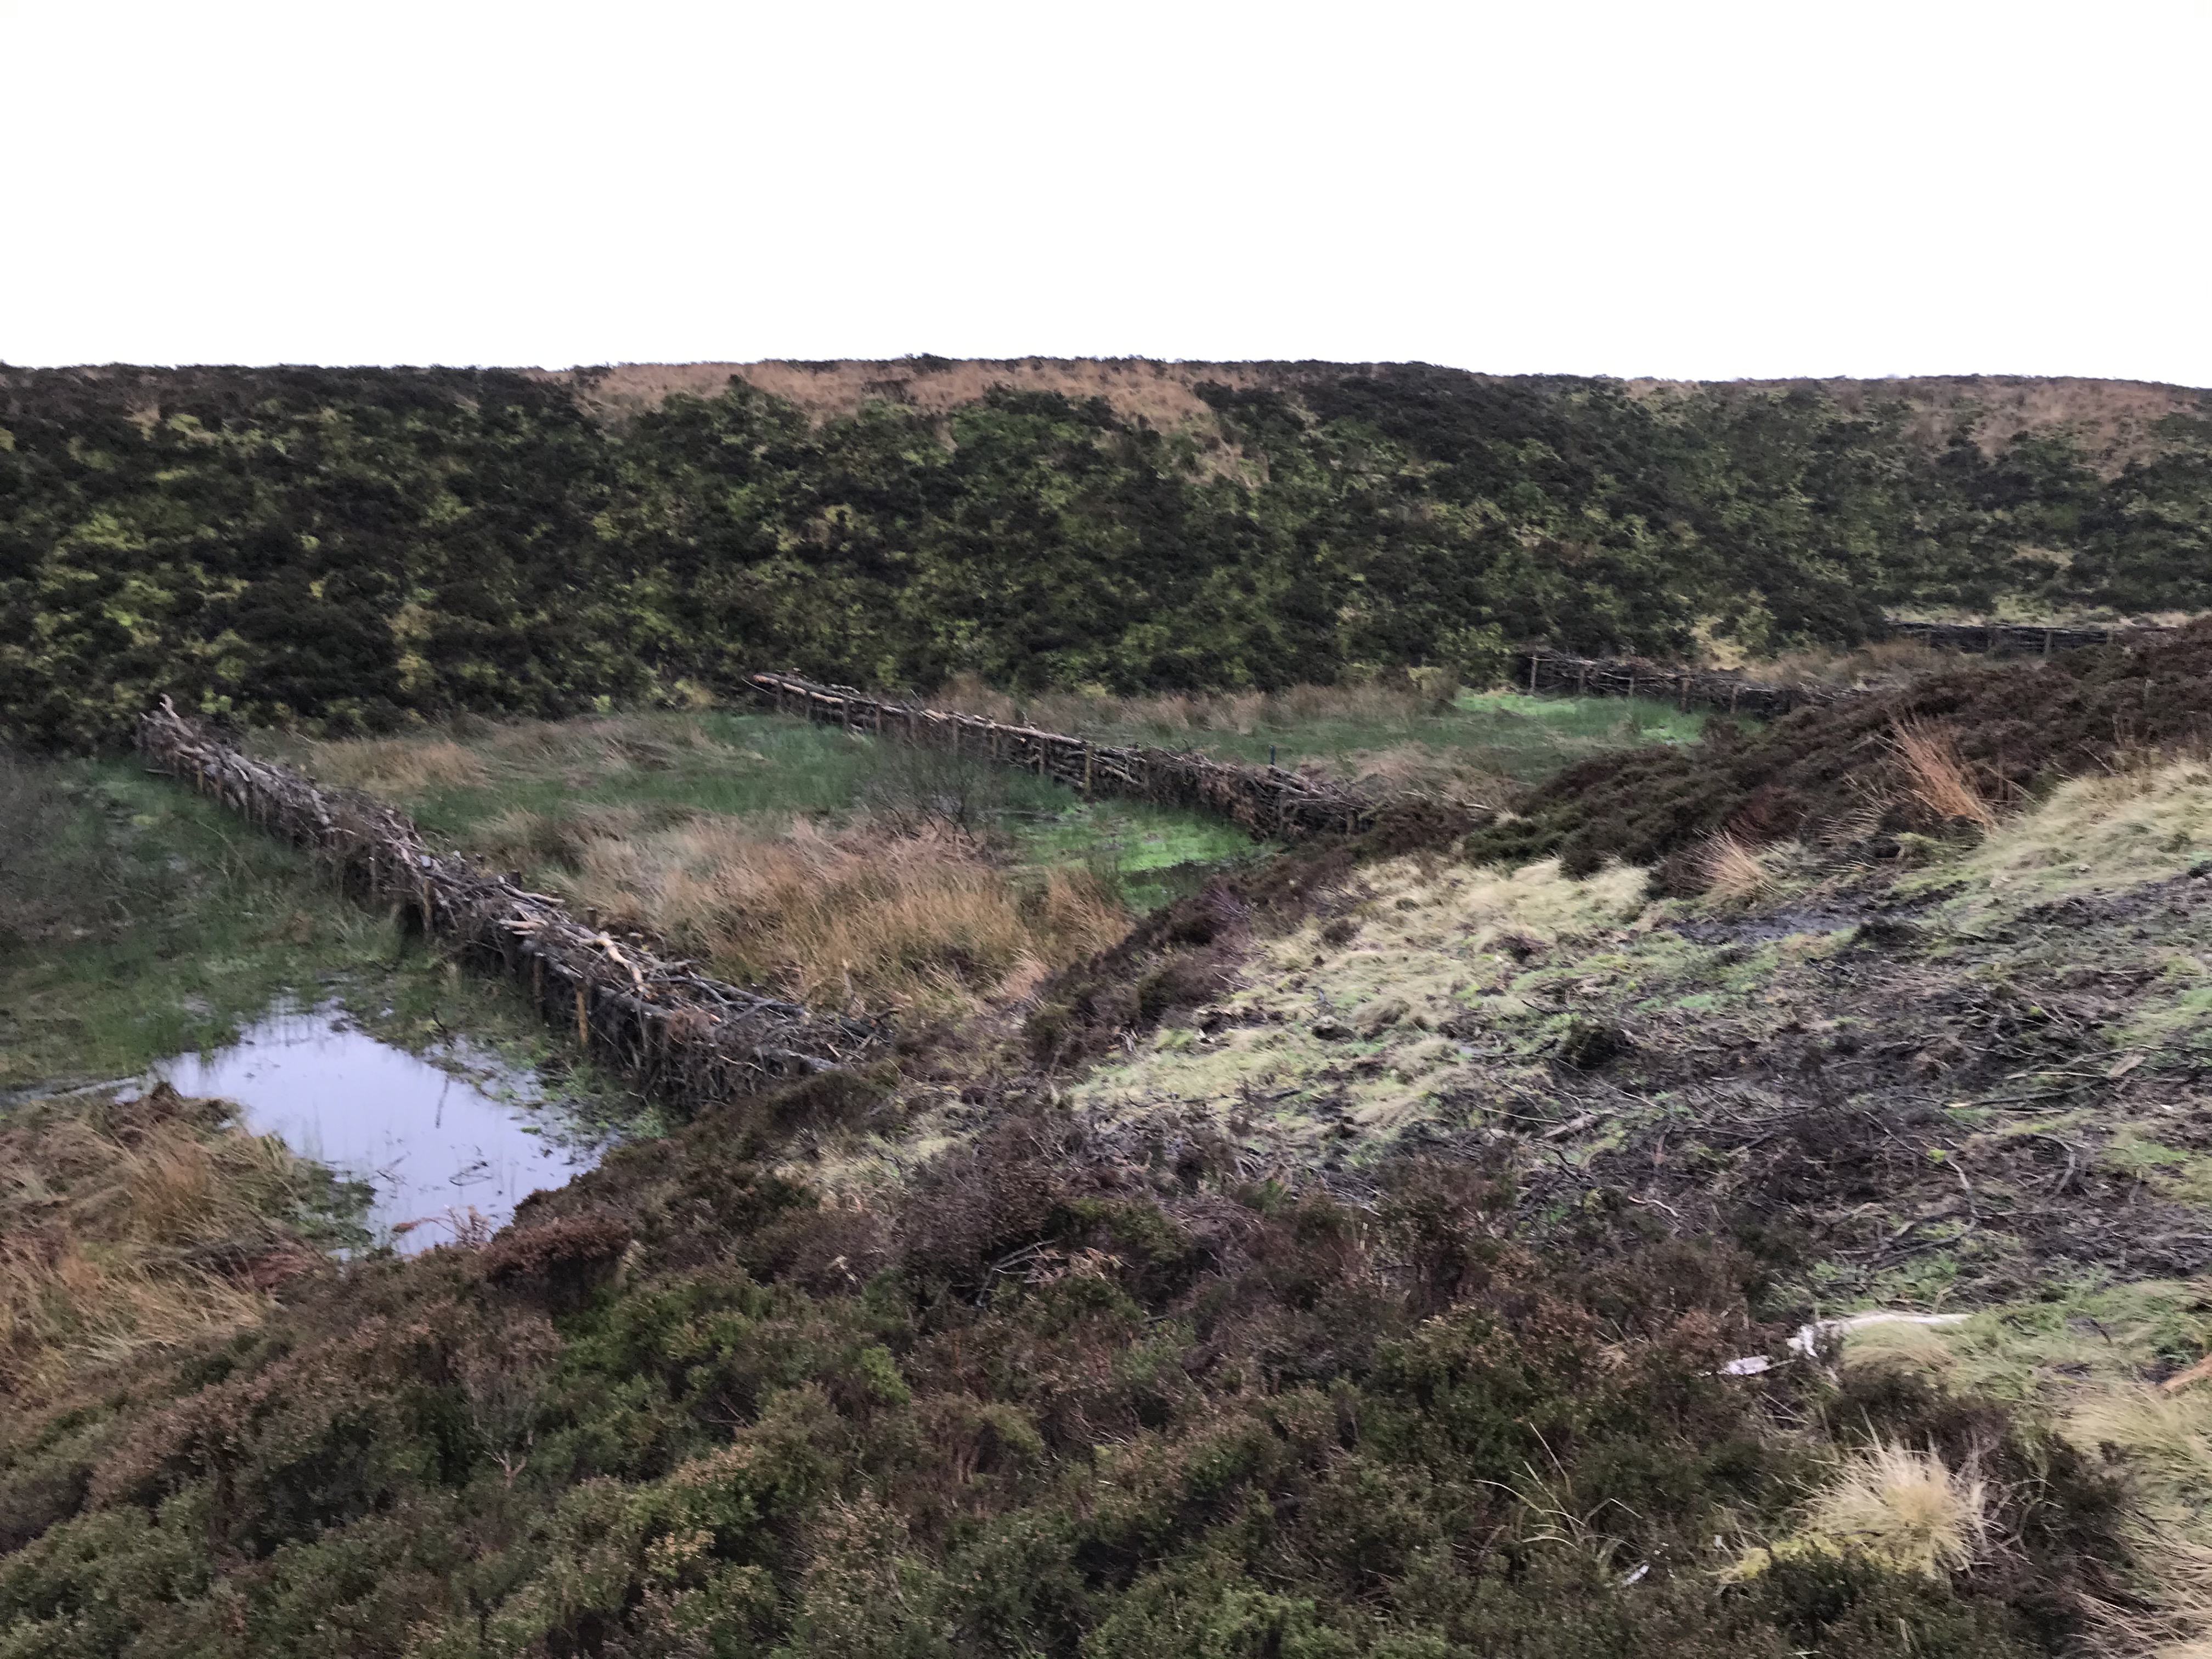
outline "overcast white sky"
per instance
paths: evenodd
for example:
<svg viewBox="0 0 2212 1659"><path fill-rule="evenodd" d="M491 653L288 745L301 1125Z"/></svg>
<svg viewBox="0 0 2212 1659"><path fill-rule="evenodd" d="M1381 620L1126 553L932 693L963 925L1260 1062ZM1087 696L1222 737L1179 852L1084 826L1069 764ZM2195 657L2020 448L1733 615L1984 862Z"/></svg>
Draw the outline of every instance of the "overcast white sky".
<svg viewBox="0 0 2212 1659"><path fill-rule="evenodd" d="M1478 368L1698 377L1989 372L2124 376L2212 386L2212 0L1445 4L623 3L0 0L0 362L537 363L947 354L1420 359Z"/></svg>

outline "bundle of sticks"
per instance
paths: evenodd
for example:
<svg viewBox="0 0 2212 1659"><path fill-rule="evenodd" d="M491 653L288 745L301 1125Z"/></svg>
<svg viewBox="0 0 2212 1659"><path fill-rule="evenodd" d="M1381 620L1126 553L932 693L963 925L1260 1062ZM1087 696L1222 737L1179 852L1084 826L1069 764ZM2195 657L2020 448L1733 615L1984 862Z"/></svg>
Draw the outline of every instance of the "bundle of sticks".
<svg viewBox="0 0 2212 1659"><path fill-rule="evenodd" d="M1640 696L1674 702L1680 709L1698 708L1771 718L1800 708L1821 706L1856 694L1852 690L1810 684L1772 684L1750 680L1735 671L1698 670L1657 664L1640 659L1587 658L1543 648L1522 653L1517 660L1516 682L1529 692L1561 691L1576 695Z"/></svg>
<svg viewBox="0 0 2212 1659"><path fill-rule="evenodd" d="M315 854L351 894L368 902L402 909L478 966L496 966L527 987L543 1013L597 1057L628 1073L640 1087L683 1112L745 1096L769 1083L850 1063L885 1038L877 1023L823 1012L705 975L658 942L631 933L620 937L572 915L556 898L524 888L520 875L486 872L462 855L434 852L407 815L362 791L326 790L292 768L253 758L181 714L167 696L140 721L138 745L152 766Z"/></svg>
<svg viewBox="0 0 2212 1659"><path fill-rule="evenodd" d="M781 711L839 723L845 728L972 754L1056 779L1086 795L1102 793L1212 811L1239 824L1258 839L1297 840L1318 835L1356 833L1374 824L1380 802L1352 789L1279 766L1251 767L1216 761L1200 755L1150 747L1126 747L865 694L851 688L821 684L787 673L758 672L746 677L750 690Z"/></svg>
<svg viewBox="0 0 2212 1659"><path fill-rule="evenodd" d="M1917 640L1936 648L2003 655L2030 654L2046 657L2053 653L2117 643L2149 644L2173 633L2172 629L2154 624L2073 627L2027 623L1945 623L1886 619L1893 636Z"/></svg>

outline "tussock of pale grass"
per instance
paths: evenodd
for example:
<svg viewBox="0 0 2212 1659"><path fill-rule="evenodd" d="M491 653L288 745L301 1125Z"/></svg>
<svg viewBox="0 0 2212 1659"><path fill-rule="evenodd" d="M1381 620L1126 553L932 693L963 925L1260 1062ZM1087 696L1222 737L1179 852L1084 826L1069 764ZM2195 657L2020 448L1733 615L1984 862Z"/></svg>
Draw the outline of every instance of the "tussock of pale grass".
<svg viewBox="0 0 2212 1659"><path fill-rule="evenodd" d="M330 787L358 788L379 793L410 794L443 787L473 787L487 781L488 773L482 761L470 749L447 738L352 738L313 744L311 769L319 781Z"/></svg>
<svg viewBox="0 0 2212 1659"><path fill-rule="evenodd" d="M266 1310L269 1263L289 1269L317 1259L292 1222L321 1180L273 1137L253 1136L221 1121L211 1109L159 1090L143 1103L119 1106L97 1099L19 1107L0 1142L0 1392L22 1396L55 1387L83 1361L119 1358L139 1348L164 1346L246 1322Z"/></svg>
<svg viewBox="0 0 2212 1659"><path fill-rule="evenodd" d="M2152 1589L2152 1611L2106 1609L2104 1621L2113 1637L2133 1652L2153 1652L2160 1659L2212 1659L2212 1386L2200 1382L2175 1393L2134 1382L2083 1393L2065 1420L2068 1437L2086 1451L2123 1456L2130 1471L2132 1503L2127 1533L2137 1560L2141 1583Z"/></svg>
<svg viewBox="0 0 2212 1659"><path fill-rule="evenodd" d="M706 959L719 974L741 981L772 984L814 1006L918 1007L943 1012L1024 992L1045 973L1103 948L1126 933L1131 917L1116 899L1085 872L1057 871L1027 884L991 862L971 839L948 829L896 836L862 826L832 836L802 818L781 836L767 835L739 820L705 815L658 831L587 839L577 857L570 896L609 916L659 933Z"/></svg>
<svg viewBox="0 0 2212 1659"><path fill-rule="evenodd" d="M1723 831L1713 836L1700 852L1698 862L1707 896L1723 904L1750 903L1771 890L1775 878L1754 851L1734 836Z"/></svg>
<svg viewBox="0 0 2212 1659"><path fill-rule="evenodd" d="M1853 1452L1811 1505L1801 1540L1811 1547L1862 1553L1902 1570L1936 1578L1971 1565L1987 1548L1990 1493L1973 1468L1953 1469L1933 1449L1918 1449L1887 1441Z"/></svg>
<svg viewBox="0 0 2212 1659"><path fill-rule="evenodd" d="M1954 733L1939 724L1915 720L1896 721L1891 732L1891 746L1907 795L1941 819L1969 821L1986 830L1996 824L1996 811L1975 786L1970 768L1959 753Z"/></svg>

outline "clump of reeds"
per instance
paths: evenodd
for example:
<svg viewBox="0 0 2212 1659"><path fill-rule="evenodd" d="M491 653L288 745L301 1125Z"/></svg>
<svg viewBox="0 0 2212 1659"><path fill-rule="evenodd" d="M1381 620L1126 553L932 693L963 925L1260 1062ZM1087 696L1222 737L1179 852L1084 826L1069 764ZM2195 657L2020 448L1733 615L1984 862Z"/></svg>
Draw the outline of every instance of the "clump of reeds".
<svg viewBox="0 0 2212 1659"><path fill-rule="evenodd" d="M1986 830L1996 823L1996 811L1976 785L1971 768L1959 752L1954 733L1942 725L1917 719L1900 719L1893 725L1889 741L1907 797L1941 820L1969 822Z"/></svg>

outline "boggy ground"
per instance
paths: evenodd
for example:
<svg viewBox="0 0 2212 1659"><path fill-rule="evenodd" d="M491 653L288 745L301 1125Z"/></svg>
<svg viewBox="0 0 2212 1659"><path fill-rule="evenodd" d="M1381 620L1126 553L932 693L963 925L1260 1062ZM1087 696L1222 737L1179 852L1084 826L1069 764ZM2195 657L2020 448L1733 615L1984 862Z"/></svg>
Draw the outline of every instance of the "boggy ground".
<svg viewBox="0 0 2212 1659"><path fill-rule="evenodd" d="M1693 894L1655 897L1648 871L1468 861L1465 814L1399 813L1359 844L1302 850L1160 908L1024 1002L861 1075L830 1073L624 1147L486 1244L302 1271L234 1316L23 1387L0 1426L0 1655L936 1655L1522 1656L2198 1654L2210 1635L2207 1350L2199 1036L2212 768L2151 754L1970 831L1931 823L1900 856L1712 842ZM1964 1322L1802 1328L1868 1305Z"/></svg>
<svg viewBox="0 0 2212 1659"><path fill-rule="evenodd" d="M1917 871L1829 866L1794 848L1765 854L1766 890L1749 898L1651 899L1645 873L1620 866L1576 882L1548 861L1506 872L1415 855L1368 866L1326 894L1298 925L1254 943L1198 1000L1070 1086L1068 1103L1123 1133L1173 1124L1225 1136L1254 1166L1311 1165L1352 1184L1392 1148L1515 1166L1523 1213L1540 1229L1590 1207L1638 1208L1669 1231L1732 1231L1754 1243L1808 1305L2028 1294L2057 1279L2197 1273L2212 1254L2212 1112L2201 1087L2212 1057L2202 1017L2212 991L2202 951L2212 897L2212 768L2185 760L2069 784L2042 807Z"/></svg>

